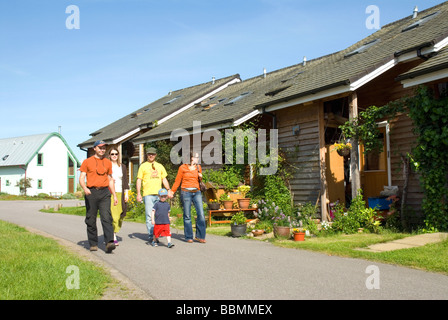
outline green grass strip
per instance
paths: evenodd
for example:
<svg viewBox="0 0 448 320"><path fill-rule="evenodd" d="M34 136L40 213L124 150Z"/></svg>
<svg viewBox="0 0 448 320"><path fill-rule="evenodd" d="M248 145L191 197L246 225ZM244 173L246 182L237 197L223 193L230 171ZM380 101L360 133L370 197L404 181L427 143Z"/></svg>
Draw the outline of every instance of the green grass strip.
<svg viewBox="0 0 448 320"><path fill-rule="evenodd" d="M6 222L0 221L0 270L0 300L95 300L101 298L105 288L114 281L103 269L90 262L83 260L60 245L54 240L33 234L21 227Z"/></svg>

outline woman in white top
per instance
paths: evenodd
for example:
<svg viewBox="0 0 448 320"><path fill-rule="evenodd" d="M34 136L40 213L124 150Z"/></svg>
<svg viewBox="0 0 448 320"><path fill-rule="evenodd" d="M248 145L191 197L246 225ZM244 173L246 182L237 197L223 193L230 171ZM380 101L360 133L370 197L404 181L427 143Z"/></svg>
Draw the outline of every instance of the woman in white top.
<svg viewBox="0 0 448 320"><path fill-rule="evenodd" d="M111 205L111 211L113 220L114 236L114 242L117 247L118 241L116 235L121 228L123 220L126 215L127 210L128 194L129 187L127 171L126 166L120 163L119 158L119 152L114 146L109 152L109 158L112 163L112 177L114 181L118 202L116 206Z"/></svg>

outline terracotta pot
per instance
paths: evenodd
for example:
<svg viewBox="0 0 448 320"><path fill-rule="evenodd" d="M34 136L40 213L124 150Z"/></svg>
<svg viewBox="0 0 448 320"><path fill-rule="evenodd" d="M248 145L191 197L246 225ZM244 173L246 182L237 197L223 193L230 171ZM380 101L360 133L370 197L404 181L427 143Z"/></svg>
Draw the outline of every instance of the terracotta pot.
<svg viewBox="0 0 448 320"><path fill-rule="evenodd" d="M225 200L227 201L222 201L224 208L225 209L229 209L227 210L233 209L233 201L231 200Z"/></svg>
<svg viewBox="0 0 448 320"><path fill-rule="evenodd" d="M305 233L303 232L295 232L294 235L294 241L305 241Z"/></svg>
<svg viewBox="0 0 448 320"><path fill-rule="evenodd" d="M264 230L253 230L252 232L254 236L259 236L263 234L264 234Z"/></svg>
<svg viewBox="0 0 448 320"><path fill-rule="evenodd" d="M248 209L249 207L250 202L250 198L244 198L240 199L237 199L239 208L242 209Z"/></svg>
<svg viewBox="0 0 448 320"><path fill-rule="evenodd" d="M278 226L274 226L274 236L277 237L283 237L290 238L291 232L291 228L289 227Z"/></svg>

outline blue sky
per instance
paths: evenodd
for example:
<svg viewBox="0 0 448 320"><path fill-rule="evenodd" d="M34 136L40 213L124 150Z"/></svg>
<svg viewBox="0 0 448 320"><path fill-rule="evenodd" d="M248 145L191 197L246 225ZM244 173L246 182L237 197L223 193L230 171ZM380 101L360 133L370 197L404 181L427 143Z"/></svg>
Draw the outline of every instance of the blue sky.
<svg viewBox="0 0 448 320"><path fill-rule="evenodd" d="M0 138L5 138L58 131L58 127L62 126L62 134L81 162L87 156L76 145L88 139L90 133L175 90L239 73L243 80L262 74L265 67L268 72L299 63L305 55L309 60L344 49L376 31L366 27L367 7L372 4L380 8L380 26L411 15L416 4L421 11L438 4L442 0L368 0L331 1L327 0L135 0L39 0L0 1L0 107L1 115ZM79 7L80 29L67 29L66 20L71 16L65 10L70 4Z"/></svg>

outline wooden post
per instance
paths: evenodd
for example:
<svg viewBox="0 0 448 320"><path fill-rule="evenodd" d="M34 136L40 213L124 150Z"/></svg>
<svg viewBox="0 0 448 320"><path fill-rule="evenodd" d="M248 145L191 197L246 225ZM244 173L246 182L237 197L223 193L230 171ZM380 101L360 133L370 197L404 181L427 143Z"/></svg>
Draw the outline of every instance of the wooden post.
<svg viewBox="0 0 448 320"><path fill-rule="evenodd" d="M327 149L325 143L325 128L324 109L324 105L322 101L318 105L318 116L319 138L319 147L320 153L319 151L320 165L320 175L321 187L319 195L320 195L321 211L321 217L322 221L327 221L327 192L326 169L326 155Z"/></svg>
<svg viewBox="0 0 448 320"><path fill-rule="evenodd" d="M117 146L117 147L119 154L118 162L121 163L122 163L122 143L119 143Z"/></svg>
<svg viewBox="0 0 448 320"><path fill-rule="evenodd" d="M143 143L139 145L139 164L141 164L146 161L146 155L144 149L144 143Z"/></svg>
<svg viewBox="0 0 448 320"><path fill-rule="evenodd" d="M351 142L352 146L350 158L350 174L351 178L352 198L353 200L357 196L359 188L361 190L360 174L359 161L359 143L357 139L353 139ZM353 92L349 99L349 119L352 120L356 119L358 116L358 102L357 93Z"/></svg>

